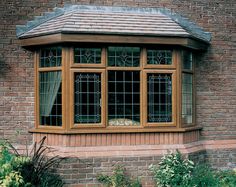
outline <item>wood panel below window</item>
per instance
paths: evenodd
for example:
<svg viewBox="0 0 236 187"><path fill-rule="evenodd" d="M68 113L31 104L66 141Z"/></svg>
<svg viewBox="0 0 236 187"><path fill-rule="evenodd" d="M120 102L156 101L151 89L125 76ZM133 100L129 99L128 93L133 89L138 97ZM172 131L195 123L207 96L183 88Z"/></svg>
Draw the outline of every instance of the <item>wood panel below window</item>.
<svg viewBox="0 0 236 187"><path fill-rule="evenodd" d="M200 130L193 130L195 131L183 132L171 132L149 133L122 133L92 134L71 134L73 135L57 134L34 133L34 141L38 142L45 136L47 137L46 142L47 145L54 146L81 147L98 146L119 146L123 145L127 146L132 145L159 145L180 144L184 144L198 141L200 136Z"/></svg>

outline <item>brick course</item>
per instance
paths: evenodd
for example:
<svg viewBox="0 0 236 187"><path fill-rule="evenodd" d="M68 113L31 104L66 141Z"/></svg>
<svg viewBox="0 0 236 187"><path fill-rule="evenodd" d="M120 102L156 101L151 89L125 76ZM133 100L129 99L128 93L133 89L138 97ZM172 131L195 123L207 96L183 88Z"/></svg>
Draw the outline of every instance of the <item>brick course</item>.
<svg viewBox="0 0 236 187"><path fill-rule="evenodd" d="M197 111L197 124L203 127L202 136L203 139L236 139L236 92L235 88L236 82L235 76L236 72L235 53L235 10L236 6L233 0L229 1L202 1L198 0L186 1L178 1L172 0L164 1L134 0L136 1L122 0L96 1L83 0L79 1L73 0L59 0L61 1L51 0L31 1L25 0L21 1L17 0L2 0L0 3L0 19L1 23L0 30L0 92L1 99L0 104L0 134L7 138L15 137L15 132L20 131L17 140L22 140L26 138L31 141L31 136L26 133L28 129L33 127L34 123L34 87L33 54L20 47L19 42L16 37L15 26L20 24L24 24L35 16L41 15L45 12L50 11L55 7L62 7L65 3L84 4L102 5L152 7L165 7L185 16L206 30L212 33L212 41L208 51L199 57L196 69Z"/></svg>
<svg viewBox="0 0 236 187"><path fill-rule="evenodd" d="M116 165L121 165L125 167L127 175L133 178L139 178L141 182L143 187L154 187L154 182L151 173L148 168L150 164L158 164L162 156L161 156L129 157L112 157L100 158L96 157L87 159L88 158L69 158L60 164L58 171L62 176L67 186L77 186L86 187L90 186L97 187L102 185L95 179L98 174L106 174L111 175L113 170ZM213 150L201 151L185 155L195 162L196 165L200 164L205 163L209 164L216 168L226 169L227 168L234 168L236 161L236 149L223 149L218 151ZM225 165L225 160L229 161L228 162L228 166Z"/></svg>

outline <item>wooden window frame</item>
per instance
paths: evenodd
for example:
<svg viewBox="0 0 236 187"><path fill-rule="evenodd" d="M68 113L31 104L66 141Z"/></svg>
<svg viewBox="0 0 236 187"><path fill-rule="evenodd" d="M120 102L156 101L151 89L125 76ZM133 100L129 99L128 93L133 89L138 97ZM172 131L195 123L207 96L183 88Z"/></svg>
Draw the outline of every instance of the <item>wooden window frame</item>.
<svg viewBox="0 0 236 187"><path fill-rule="evenodd" d="M166 70L172 69L176 69L176 50L171 48L161 47L156 48L152 47L150 48L143 48L143 67L146 69L168 69ZM154 64L148 64L147 61L147 50L149 49L165 50L169 50L172 51L172 64L168 65Z"/></svg>
<svg viewBox="0 0 236 187"><path fill-rule="evenodd" d="M65 102L65 100L63 97L64 93L65 95L65 91L63 88L64 84L63 79L65 79L63 73L63 67L65 55L65 51L63 51L63 46L62 49L62 59L61 66L59 67L39 67L40 60L40 50L35 52L35 61L36 65L35 70L35 117L36 125L35 125L37 129L58 130L64 130L66 125L65 120L65 111L63 106ZM52 72L54 71L61 71L62 73L62 113L62 126L56 126L40 125L40 115L39 94L39 77L41 72Z"/></svg>
<svg viewBox="0 0 236 187"><path fill-rule="evenodd" d="M101 123L91 124L93 123L83 123L77 124L73 122L74 120L74 74L77 73L101 73L101 108L103 108L105 107L105 94L102 94L102 93L106 93L106 89L104 84L103 84L105 81L105 70L101 70L93 69L89 68L91 69L75 69L71 70L70 83L70 118L72 123L69 124L71 124L70 128L72 129L81 128L91 128L96 127L100 128L105 127L105 110L103 109L101 109L101 119Z"/></svg>
<svg viewBox="0 0 236 187"><path fill-rule="evenodd" d="M172 64L170 65L150 64L152 65L147 64L147 46L140 47L140 67L109 67L107 61L107 52L108 46L112 46L112 44L106 45L102 45L101 64L80 64L74 63L74 47L77 47L81 45L66 45L62 47L62 63L61 67L39 68L39 51L35 51L35 60L36 64L35 71L35 92L36 90L35 99L35 118L36 122L35 129L30 132L40 132L67 133L98 133L121 132L179 132L189 128L195 128L195 99L194 76L193 77L193 124L185 126L182 122L182 94L181 90L182 86L182 72L186 72L182 68L181 63L182 57L182 49L175 46L166 48L158 45L157 49L170 50L172 51ZM121 70L130 71L128 70L140 71L140 126L108 126L108 106L108 94L107 89L108 85L107 74L109 70ZM81 72L101 73L101 83L102 93L102 97L101 124L74 124L74 73ZM39 125L39 77L39 72L48 71L58 71L58 70L62 71L62 126L47 126ZM172 74L172 122L163 123L147 123L147 95L143 94L147 92L147 83L146 81L147 73L168 73ZM191 71L194 75L194 57L193 60L193 70ZM126 46L125 44L120 46Z"/></svg>
<svg viewBox="0 0 236 187"><path fill-rule="evenodd" d="M74 68L102 68L103 66L103 69L106 65L106 48L99 46L93 48L100 48L102 49L101 52L101 63L99 64L91 64L79 63L75 63L74 60L74 47L72 48L71 49L71 56L72 54L71 59L72 59L70 63L70 66ZM88 46L81 46L82 49L84 47L85 48ZM81 47L79 45L75 47ZM92 48L94 47L90 47Z"/></svg>
<svg viewBox="0 0 236 187"><path fill-rule="evenodd" d="M147 112L148 106L147 102L148 98L147 94L144 94L143 101L144 99L143 103L145 103L143 107L143 118L144 126L151 127L159 127L157 126L164 127L173 127L177 126L176 121L176 109L177 111L176 104L176 94L177 96L176 89L176 71L174 70L160 70L154 69L156 70L144 70L143 75L144 82L143 87L143 92L145 93L149 92L147 90L147 74L149 73L166 74L171 74L172 80L172 122L166 122L152 123L148 122L147 117L148 116Z"/></svg>

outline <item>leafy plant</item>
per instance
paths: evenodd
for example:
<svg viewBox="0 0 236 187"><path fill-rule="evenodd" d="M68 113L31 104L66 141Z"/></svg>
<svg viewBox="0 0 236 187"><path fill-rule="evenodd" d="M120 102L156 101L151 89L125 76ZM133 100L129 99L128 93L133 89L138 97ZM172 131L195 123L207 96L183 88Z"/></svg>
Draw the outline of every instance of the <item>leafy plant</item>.
<svg viewBox="0 0 236 187"><path fill-rule="evenodd" d="M192 180L191 178L190 186L199 187L215 187L219 186L219 180L215 175L215 171L211 169L208 165L199 165L195 167L192 173Z"/></svg>
<svg viewBox="0 0 236 187"><path fill-rule="evenodd" d="M0 151L0 186L3 187L9 187L7 186L15 187L19 187L24 185L24 181L22 176L21 175L18 171L14 170L14 167L18 164L16 160L16 156L14 154L10 153L7 147L5 146L1 146Z"/></svg>
<svg viewBox="0 0 236 187"><path fill-rule="evenodd" d="M53 174L53 170L52 168L56 166L64 159L57 156L48 157L48 153L52 153L53 150L46 146L44 144L46 137L44 137L39 143L39 145L35 142L32 150L31 150L30 154L25 156L21 156L13 146L8 142L6 142L0 146L0 186L7 187L22 187L20 186L28 187L33 186L48 187L52 186L59 187L63 186L63 183L59 175ZM8 151L11 150L12 152Z"/></svg>
<svg viewBox="0 0 236 187"><path fill-rule="evenodd" d="M158 166L152 165L149 166L149 169L153 172L154 176L154 179L158 187L165 187L172 186L170 187L180 186L182 187L189 186L191 180L192 174L192 172L194 168L194 164L191 160L187 159L183 159L181 154L178 150L176 153L170 153L162 157L161 161Z"/></svg>
<svg viewBox="0 0 236 187"><path fill-rule="evenodd" d="M216 177L218 178L220 182L220 186L223 187L235 187L236 185L236 170L227 170L225 171L217 171L216 173Z"/></svg>
<svg viewBox="0 0 236 187"><path fill-rule="evenodd" d="M38 146L35 142L33 148L31 152L32 156L31 157L31 163L25 164L22 169L21 167L21 172L24 178L32 184L34 185L41 184L41 187L46 185L42 185L42 184L49 183L46 186L50 186L51 183L55 186L62 186L63 184L60 178L55 176L55 175L50 173L52 173L52 167L56 166L60 163L63 158L61 158L57 155L49 158L47 155L53 151L48 147L44 145L46 138L47 137L43 137ZM54 185L57 184L59 185Z"/></svg>
<svg viewBox="0 0 236 187"><path fill-rule="evenodd" d="M114 170L112 175L110 176L101 174L97 176L97 180L102 183L108 187L141 187L141 184L139 180L138 179L134 180L131 180L125 173L125 168L123 166L117 165Z"/></svg>

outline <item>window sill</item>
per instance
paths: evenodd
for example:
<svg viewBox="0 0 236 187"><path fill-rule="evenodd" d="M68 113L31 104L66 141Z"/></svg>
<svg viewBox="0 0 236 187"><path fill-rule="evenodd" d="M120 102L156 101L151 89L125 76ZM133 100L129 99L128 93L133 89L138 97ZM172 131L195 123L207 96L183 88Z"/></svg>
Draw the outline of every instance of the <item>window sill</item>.
<svg viewBox="0 0 236 187"><path fill-rule="evenodd" d="M191 131L200 130L202 129L202 127L194 126L196 127L177 128L173 127L172 129L171 127L165 128L142 128L132 128L126 129L128 128L111 129L107 128L107 129L102 128L86 129L78 129L64 130L46 129L30 129L29 132L32 133L37 133L56 134L66 134L70 135L75 134L82 134L97 133L101 134L106 133L133 133L152 132L187 132Z"/></svg>

